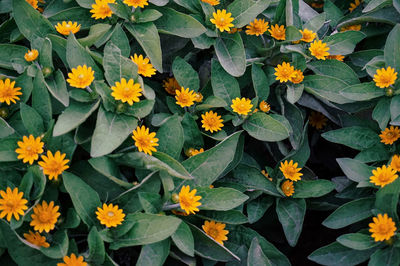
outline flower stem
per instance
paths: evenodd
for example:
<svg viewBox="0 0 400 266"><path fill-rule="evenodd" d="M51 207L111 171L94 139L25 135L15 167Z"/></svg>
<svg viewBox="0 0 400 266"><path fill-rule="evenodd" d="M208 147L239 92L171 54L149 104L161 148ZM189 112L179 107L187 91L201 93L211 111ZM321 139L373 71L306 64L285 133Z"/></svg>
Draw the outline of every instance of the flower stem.
<svg viewBox="0 0 400 266"><path fill-rule="evenodd" d="M167 205L163 206L162 210L165 211L166 211L178 208L180 207L180 204L178 203L176 204Z"/></svg>

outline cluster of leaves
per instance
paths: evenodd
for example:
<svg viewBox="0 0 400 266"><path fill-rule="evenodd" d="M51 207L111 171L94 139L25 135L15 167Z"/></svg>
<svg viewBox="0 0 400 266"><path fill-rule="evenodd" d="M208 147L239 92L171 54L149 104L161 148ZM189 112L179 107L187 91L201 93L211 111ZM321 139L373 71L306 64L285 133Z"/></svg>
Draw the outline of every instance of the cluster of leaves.
<svg viewBox="0 0 400 266"><path fill-rule="evenodd" d="M331 229L345 228L350 232L339 237L336 242L315 251L307 258L322 265L355 265L370 259L370 265L400 265L400 241L394 235L389 242L375 242L367 228L372 216L386 213L400 227L397 209L400 190L399 178L381 189L370 182L373 169L388 163L399 147L382 144L378 134L389 125L400 125L400 81L382 90L372 80L378 69L389 66L400 72L400 24L400 1L372 0L363 2L349 13L349 1L257 0L221 0L217 7L200 0L152 0L143 8L131 8L119 0L109 4L113 16L95 20L90 12L95 0L55 0L40 4L41 13L24 0L0 1L0 80L14 79L22 94L16 104L0 103L0 190L18 187L28 201L28 209L20 219L0 219L0 265L53 265L71 254L82 255L90 265L115 265L120 264L161 265L167 262L194 265L197 261L209 266L223 261L235 265L289 265L294 262L265 238L279 243L273 224L280 224L289 247L295 247L302 232L306 210L333 211L322 224ZM37 164L30 165L17 159L17 142L29 134L42 139L46 150L65 152L70 167L56 179L49 180ZM33 207L44 200L55 202L61 213L55 228L45 235L50 247L37 247L21 236L33 228L29 227ZM322 135L325 140L350 147L333 146L344 155L336 162L346 176L334 176L326 169L322 180L308 165L312 151L325 148L316 144ZM203 101L183 109L163 87L163 80L173 76L182 87L201 93ZM141 101L128 105L112 98L110 87L123 78L132 79L142 87ZM318 60L310 53L308 43L300 42L304 28L313 31L329 48L329 54L345 56L344 62L334 59ZM138 125L146 125L158 138L157 151L151 155L137 151L131 136ZM244 27L257 18L286 27L285 40L276 40L267 31L261 36L247 35ZM198 213L185 216L173 197L187 184L201 197ZM105 203L115 203L126 215L121 225L107 229L96 217L96 210ZM71 87L65 80L72 69L82 65L91 66L95 79L88 90ZM285 177L279 168L283 162L294 160L303 174L300 181L294 182L294 193L288 196L282 187ZM274 67L285 61L304 73L304 80L298 83L277 81ZM234 27L243 31L219 32L210 20L217 9L225 9L232 14ZM206 220L227 224L228 240L221 245L201 229ZM223 117L223 128L212 134L201 127L201 115L212 109ZM129 57L135 53L147 56L158 73L151 78L138 75L138 67ZM310 135L307 116L313 109L330 119L322 134L313 128ZM239 115L231 108L232 100L243 97L251 99L252 109L248 115ZM65 36L58 34L55 25L64 21L73 21L81 25L79 32ZM38 50L40 55L35 62L28 62L23 58L30 48ZM269 102L272 111L255 110L261 102ZM188 150L202 148L206 151L188 158ZM340 31L344 27L361 25L361 30Z"/></svg>

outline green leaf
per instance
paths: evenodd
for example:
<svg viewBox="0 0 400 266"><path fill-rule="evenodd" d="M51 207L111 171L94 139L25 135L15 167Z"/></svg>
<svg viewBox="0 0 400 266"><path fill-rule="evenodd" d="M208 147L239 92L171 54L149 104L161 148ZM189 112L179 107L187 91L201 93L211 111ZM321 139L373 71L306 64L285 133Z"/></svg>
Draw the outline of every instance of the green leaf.
<svg viewBox="0 0 400 266"><path fill-rule="evenodd" d="M76 0L76 1L79 5L80 6L85 8L90 9L92 8L92 4L95 4L95 1L93 0Z"/></svg>
<svg viewBox="0 0 400 266"><path fill-rule="evenodd" d="M337 229L342 228L365 219L372 216L372 212L370 211L374 208L375 198L362 198L360 199L354 200L345 204L341 206L325 219L322 224L327 227L333 229Z"/></svg>
<svg viewBox="0 0 400 266"><path fill-rule="evenodd" d="M17 141L20 139L14 138L7 138L3 139L0 139L0 162L7 162L18 161L17 157L17 153L15 151L17 148Z"/></svg>
<svg viewBox="0 0 400 266"><path fill-rule="evenodd" d="M386 66L390 66L396 70L397 72L400 68L400 55L398 52L400 48L400 24L397 24L391 31L388 36L386 42L384 49L384 57L386 64Z"/></svg>
<svg viewBox="0 0 400 266"><path fill-rule="evenodd" d="M246 216L241 212L237 210L217 211L207 211L203 210L195 215L203 219L212 220L218 222L230 224L243 224L248 222L248 220Z"/></svg>
<svg viewBox="0 0 400 266"><path fill-rule="evenodd" d="M51 103L50 96L46 87L46 86L43 75L41 71L37 71L34 81L33 86L34 88L32 92L32 106L41 116L45 125L46 126L52 118L52 107Z"/></svg>
<svg viewBox="0 0 400 266"><path fill-rule="evenodd" d="M61 70L59 68L52 77L45 80L46 84L47 87L53 97L55 98L65 106L69 106L69 102L70 102L69 98L69 94L67 88L65 79L63 74Z"/></svg>
<svg viewBox="0 0 400 266"><path fill-rule="evenodd" d="M243 125L243 128L248 132L250 136L262 141L280 141L289 137L290 132L292 128L288 128L289 123L287 121L284 117L277 115L268 115L264 113L258 112L248 118ZM286 121L284 124L282 119Z"/></svg>
<svg viewBox="0 0 400 266"><path fill-rule="evenodd" d="M271 1L269 0L236 0L228 6L227 10L232 13L232 17L236 20L232 21L236 28L241 28L248 24L252 21L261 13L268 7Z"/></svg>
<svg viewBox="0 0 400 266"><path fill-rule="evenodd" d="M91 143L91 149L90 153L92 157L99 157L110 153L120 146L127 138L137 126L137 119L133 117L121 114L117 114L105 111L103 107L100 107L97 117L96 124Z"/></svg>
<svg viewBox="0 0 400 266"><path fill-rule="evenodd" d="M202 210L211 210L226 211L235 208L245 202L249 197L237 190L230 188L222 188L224 187L217 188L199 187L196 194L202 197L201 201L200 199L201 205L198 207Z"/></svg>
<svg viewBox="0 0 400 266"><path fill-rule="evenodd" d="M331 142L337 143L345 145L354 149L361 150L367 149L379 144L380 143L380 139L377 133L376 133L370 129L365 127L354 126L352 127L347 127L327 132L323 133L321 136Z"/></svg>
<svg viewBox="0 0 400 266"><path fill-rule="evenodd" d="M384 0L371 0L367 5L362 11L364 13L370 12L381 8L385 6L389 5L393 2L392 1Z"/></svg>
<svg viewBox="0 0 400 266"><path fill-rule="evenodd" d="M94 190L88 185L80 178L73 174L68 172L63 172L63 181L65 188L69 194L71 198L73 204L76 211L82 220L87 226L91 227L100 223L97 221L95 213L97 209L97 207L101 207L101 204L99 196L95 190Z"/></svg>
<svg viewBox="0 0 400 266"><path fill-rule="evenodd" d="M169 155L175 159L178 159L181 153L183 147L184 141L184 134L182 126L180 120L179 116L175 115L168 119L160 128L157 132L156 136L159 140L159 145L157 149L158 151L163 152Z"/></svg>
<svg viewBox="0 0 400 266"><path fill-rule="evenodd" d="M171 8L160 8L162 15L159 19L155 21L158 30L162 33L170 34L185 38L191 38L199 36L206 32L206 28L198 21L194 18L190 16L183 13L177 11Z"/></svg>
<svg viewBox="0 0 400 266"><path fill-rule="evenodd" d="M318 31L324 24L327 19L326 20L327 15L326 12L325 12L313 17L303 25L303 29L308 29L314 32L318 32Z"/></svg>
<svg viewBox="0 0 400 266"><path fill-rule="evenodd" d="M372 170L376 168L367 165L357 160L349 158L339 158L337 159L336 159L340 167L346 176L351 180L355 182L362 183L369 182L369 179L372 174Z"/></svg>
<svg viewBox="0 0 400 266"><path fill-rule="evenodd" d="M249 250L248 249L247 264L249 266L272 266L272 265L268 258L263 252L259 242L257 238L255 237L254 237L251 243Z"/></svg>
<svg viewBox="0 0 400 266"><path fill-rule="evenodd" d="M90 47L91 46L94 44L101 38L111 29L111 25L107 24L99 23L90 27L89 33L87 37L83 38L82 38L78 40L81 45L84 46Z"/></svg>
<svg viewBox="0 0 400 266"><path fill-rule="evenodd" d="M119 171L118 167L114 160L108 157L104 156L102 157L92 158L88 160L89 164L97 171L106 177L119 185L119 186L127 188L131 188L132 184L128 182L121 180L121 175Z"/></svg>
<svg viewBox="0 0 400 266"><path fill-rule="evenodd" d="M23 72L25 68L29 66L28 61L27 63L24 59L24 55L28 52L28 48L21 46L10 44L0 44L0 67L3 68L13 70L20 70L19 72Z"/></svg>
<svg viewBox="0 0 400 266"><path fill-rule="evenodd" d="M262 218L265 213L273 203L274 201L269 197L263 197L261 196L256 199L251 201L247 204L247 210L248 220L250 224L257 222L258 220Z"/></svg>
<svg viewBox="0 0 400 266"><path fill-rule="evenodd" d="M217 60L212 60L211 67L211 82L214 96L218 97L224 100L227 105L231 105L233 99L240 97L240 91L239 84L235 78L230 75L225 71Z"/></svg>
<svg viewBox="0 0 400 266"><path fill-rule="evenodd" d="M360 31L344 31L346 32L342 32L334 34L325 38L324 39L324 43L326 43L329 48L329 54L334 55L345 55L350 54L353 52L356 45L358 43L366 37L366 36L367 35Z"/></svg>
<svg viewBox="0 0 400 266"><path fill-rule="evenodd" d="M143 246L139 257L136 263L136 265L147 265L162 266L167 258L169 254L170 248L170 241L169 239L165 239L165 240L155 243Z"/></svg>
<svg viewBox="0 0 400 266"><path fill-rule="evenodd" d="M200 87L200 81L199 77L197 73L189 63L188 63L183 59L179 57L176 57L173 62L172 65L172 71L176 80L181 87L188 88L191 90L198 91Z"/></svg>
<svg viewBox="0 0 400 266"><path fill-rule="evenodd" d="M319 75L323 75L332 77L340 79L348 85L359 84L359 80L357 75L351 67L344 63L337 60L327 60L323 61L318 59L317 61L313 61L307 64L307 67L311 69L314 72Z"/></svg>
<svg viewBox="0 0 400 266"><path fill-rule="evenodd" d="M338 242L342 245L352 249L359 250L366 250L374 247L380 244L378 243L380 242L375 242L373 238L369 235L364 234L360 233L351 233L343 235L342 235L337 238L337 242Z"/></svg>
<svg viewBox="0 0 400 266"><path fill-rule="evenodd" d="M132 214L128 214L125 222L133 222L133 225L131 229L115 241L110 244L110 249L115 250L124 247L140 245L145 245L155 243L163 240L173 235L179 226L181 222L181 220L172 216L159 215L140 213L134 213Z"/></svg>
<svg viewBox="0 0 400 266"><path fill-rule="evenodd" d="M254 90L260 102L261 101L266 101L268 98L270 91L270 89L268 79L264 71L258 65L254 64L253 64L251 69L252 79Z"/></svg>
<svg viewBox="0 0 400 266"><path fill-rule="evenodd" d="M328 180L319 179L321 180L303 180L299 181L294 184L295 190L295 194L294 192L293 198L314 198L323 196L329 193L335 189L335 184Z"/></svg>
<svg viewBox="0 0 400 266"><path fill-rule="evenodd" d="M350 86L343 88L340 92L341 95L350 100L357 101L366 101L380 97L385 95L385 91L383 89L379 88L375 85L375 82L370 82L366 83L363 83Z"/></svg>
<svg viewBox="0 0 400 266"><path fill-rule="evenodd" d="M49 38L44 38L41 47L37 47L40 52L39 53L39 60L42 67L42 69L46 67L51 69L53 70L54 69L52 55L52 44Z"/></svg>
<svg viewBox="0 0 400 266"><path fill-rule="evenodd" d="M88 257L88 261L95 264L101 264L104 262L105 256L105 249L103 240L102 240L100 235L97 230L96 227L92 227L92 228L89 233L88 238L89 253Z"/></svg>
<svg viewBox="0 0 400 266"><path fill-rule="evenodd" d="M104 75L109 85L113 87L116 82L120 82L122 77L122 72L121 67L122 69L121 54L121 50L115 45L110 41L109 41L104 48L103 65L105 71Z"/></svg>
<svg viewBox="0 0 400 266"><path fill-rule="evenodd" d="M0 116L0 138L4 138L14 133L15 132L13 128L2 118Z"/></svg>
<svg viewBox="0 0 400 266"><path fill-rule="evenodd" d="M160 18L160 17L164 15L158 11L154 9L148 9L146 8L140 13L138 18L136 19L137 23L141 23L150 22L154 21Z"/></svg>
<svg viewBox="0 0 400 266"><path fill-rule="evenodd" d="M71 101L70 105L65 110L59 117L54 127L53 136L59 136L64 134L74 129L84 122L85 122L88 117L98 108L100 101L98 100L89 104L73 101Z"/></svg>
<svg viewBox="0 0 400 266"><path fill-rule="evenodd" d="M171 236L174 243L181 251L189 256L194 256L194 239L189 226L186 223L182 222L181 223L173 235Z"/></svg>
<svg viewBox="0 0 400 266"><path fill-rule="evenodd" d="M212 108L227 107L227 103L221 98L214 96L210 95L207 99L204 100L202 104L196 105L196 110L199 111L207 110Z"/></svg>
<svg viewBox="0 0 400 266"><path fill-rule="evenodd" d="M35 136L40 136L44 131L43 119L42 118L36 111L35 109L21 102L20 105L20 113L22 120L23 123L25 127L28 131L29 133Z"/></svg>
<svg viewBox="0 0 400 266"><path fill-rule="evenodd" d="M185 150L189 148L199 148L204 147L204 142L201 133L195 120L190 114L186 112L181 122L183 128L184 138L184 148Z"/></svg>
<svg viewBox="0 0 400 266"><path fill-rule="evenodd" d="M400 95L397 95L393 97L390 103L390 113L392 122L391 124L399 125L398 124L400 123L397 121L400 117Z"/></svg>
<svg viewBox="0 0 400 266"><path fill-rule="evenodd" d="M55 233L52 237L52 241L50 247L46 248L42 247L40 249L41 252L48 257L55 259L61 259L65 256L67 255L69 245L69 241L67 233L65 230L60 230Z"/></svg>
<svg viewBox="0 0 400 266"><path fill-rule="evenodd" d="M131 24L125 24L126 29L132 34L141 46L147 55L150 59L152 65L160 72L162 72L162 56L160 40L156 26L151 22L147 22L149 23L135 24L134 26Z"/></svg>
<svg viewBox="0 0 400 266"><path fill-rule="evenodd" d="M385 248L376 250L371 256L368 265L371 266L377 266L382 265L391 266L395 266L400 264L400 248L393 246L389 246Z"/></svg>
<svg viewBox="0 0 400 266"><path fill-rule="evenodd" d="M290 246L294 247L297 243L299 237L302 230L304 218L306 210L306 204L304 199L297 199L287 198L279 199L278 197L276 204L276 210L279 220L282 225L286 238Z"/></svg>
<svg viewBox="0 0 400 266"><path fill-rule="evenodd" d="M125 57L129 57L131 48L130 47L128 38L125 33L120 24L117 24L115 27L110 39L121 51L121 55Z"/></svg>
<svg viewBox="0 0 400 266"><path fill-rule="evenodd" d="M385 23L391 25L395 25L396 23L400 23L400 17L398 16L398 12L392 7L387 7L378 10L361 15L362 16L349 17L349 19L343 21L336 27L339 28L350 25L359 24L366 22L374 22Z"/></svg>
<svg viewBox="0 0 400 266"><path fill-rule="evenodd" d="M149 115L152 111L155 104L155 100L140 100L139 102L135 103L131 106L127 106L127 107L124 113L127 115L134 116L139 119L143 118Z"/></svg>
<svg viewBox="0 0 400 266"><path fill-rule="evenodd" d="M387 213L389 217L390 217L394 220L396 224L399 224L399 218L397 214L397 206L399 201L400 189L400 179L397 178L396 180L382 188L380 188L376 194L376 197L375 206L379 213L383 213L381 214Z"/></svg>
<svg viewBox="0 0 400 266"><path fill-rule="evenodd" d="M218 37L214 46L216 54L220 63L227 73L233 76L238 77L243 75L246 69L246 57L243 42L241 38L239 32L234 34L222 35L219 39Z"/></svg>

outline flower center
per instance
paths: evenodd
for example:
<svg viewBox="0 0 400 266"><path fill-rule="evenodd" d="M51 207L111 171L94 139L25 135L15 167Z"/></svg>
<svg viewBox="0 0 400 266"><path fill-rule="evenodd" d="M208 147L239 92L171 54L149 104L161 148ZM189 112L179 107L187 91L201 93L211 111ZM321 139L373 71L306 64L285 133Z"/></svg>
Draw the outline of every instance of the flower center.
<svg viewBox="0 0 400 266"><path fill-rule="evenodd" d="M390 179L390 175L386 174L387 173L383 173L379 175L379 180L382 182L386 182Z"/></svg>
<svg viewBox="0 0 400 266"><path fill-rule="evenodd" d="M110 211L107 213L108 217L113 217L115 215L114 212Z"/></svg>
<svg viewBox="0 0 400 266"><path fill-rule="evenodd" d="M79 74L78 77L79 79L83 79L84 77L84 75L83 74Z"/></svg>
<svg viewBox="0 0 400 266"><path fill-rule="evenodd" d="M389 227L385 224L380 224L378 227L379 233L382 234L387 234L389 231Z"/></svg>
<svg viewBox="0 0 400 266"><path fill-rule="evenodd" d="M388 132L387 135L387 137L392 138L394 136L393 132Z"/></svg>
<svg viewBox="0 0 400 266"><path fill-rule="evenodd" d="M66 28L70 28L72 26L70 24L66 24Z"/></svg>
<svg viewBox="0 0 400 266"><path fill-rule="evenodd" d="M38 217L40 221L40 222L44 223L48 223L50 222L52 217L50 212L46 211L42 211L39 215L39 217Z"/></svg>
<svg viewBox="0 0 400 266"><path fill-rule="evenodd" d="M193 200L193 198L191 197L181 197L183 196L179 197L179 201L182 207L186 208L190 207Z"/></svg>
<svg viewBox="0 0 400 266"><path fill-rule="evenodd" d="M48 163L47 168L48 171L54 174L58 174L60 171L62 167L62 165L58 162L56 161L52 161Z"/></svg>
<svg viewBox="0 0 400 266"><path fill-rule="evenodd" d="M17 201L14 199L9 199L8 201L7 199L6 205L9 209L10 211L14 212L16 209L18 205L18 201Z"/></svg>
<svg viewBox="0 0 400 266"><path fill-rule="evenodd" d="M214 228L210 228L208 231L208 233L211 237L215 239L219 235L219 231L218 230Z"/></svg>
<svg viewBox="0 0 400 266"><path fill-rule="evenodd" d="M292 176L296 173L296 169L292 166L291 166L286 169L286 173L290 176Z"/></svg>

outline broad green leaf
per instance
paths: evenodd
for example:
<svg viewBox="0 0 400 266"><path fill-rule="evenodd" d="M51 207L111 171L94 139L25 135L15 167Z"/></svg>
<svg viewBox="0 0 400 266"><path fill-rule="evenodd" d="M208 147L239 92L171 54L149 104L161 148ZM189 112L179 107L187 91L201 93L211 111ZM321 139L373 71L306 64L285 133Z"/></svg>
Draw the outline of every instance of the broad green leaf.
<svg viewBox="0 0 400 266"><path fill-rule="evenodd" d="M379 243L374 241L374 239L369 235L364 234L360 233L350 233L348 234L342 235L337 238L337 242L349 248L357 250L366 250L374 247L378 245Z"/></svg>
<svg viewBox="0 0 400 266"><path fill-rule="evenodd" d="M67 255L69 245L69 241L67 233L65 230L59 230L61 231L57 231L53 236L52 234L52 241L50 247L47 248L41 247L40 250L43 254L50 258L57 259L61 259L65 256Z"/></svg>
<svg viewBox="0 0 400 266"><path fill-rule="evenodd" d="M170 239L166 239L164 240L156 243L145 245L143 246L140 254L138 259L136 263L136 265L147 265L162 266L167 258L169 254L170 248Z"/></svg>
<svg viewBox="0 0 400 266"><path fill-rule="evenodd" d="M400 67L400 55L398 51L399 51L400 47L400 24L397 24L391 31L388 36L386 42L384 49L384 57L386 64L386 66L390 66L396 70L394 71L399 71Z"/></svg>
<svg viewBox="0 0 400 266"><path fill-rule="evenodd" d="M346 127L339 129L323 133L321 136L327 140L335 143L342 144L357 150L363 150L371 147L380 143L380 139L377 133L376 133L370 129L365 127L354 126L352 127Z"/></svg>
<svg viewBox="0 0 400 266"><path fill-rule="evenodd" d="M4 138L14 133L15 132L13 128L2 118L0 116L0 138Z"/></svg>
<svg viewBox="0 0 400 266"><path fill-rule="evenodd" d="M203 210L209 210L226 211L235 208L245 202L248 198L248 196L235 189L222 187L218 188L212 188L202 187L197 189L197 193L195 193L203 198L200 200L201 204L199 208Z"/></svg>
<svg viewBox="0 0 400 266"><path fill-rule="evenodd" d="M258 240L255 236L252 241L248 251L247 262L247 266L272 266L271 262L269 260L265 254L263 252Z"/></svg>
<svg viewBox="0 0 400 266"><path fill-rule="evenodd" d="M315 74L328 76L340 79L348 85L359 84L359 80L356 74L353 69L346 64L337 60L327 60L323 61L318 59L317 61L313 61L307 64L307 67L311 69Z"/></svg>
<svg viewBox="0 0 400 266"><path fill-rule="evenodd" d="M304 199L298 199L284 198L280 199L278 198L276 202L276 210L279 220L282 225L286 238L288 241L289 245L293 247L297 244L298 239L302 230L304 218L306 210L306 203Z"/></svg>
<svg viewBox="0 0 400 266"><path fill-rule="evenodd" d="M43 121L42 117L37 113L35 109L21 102L20 105L20 113L22 120L23 124L30 134L32 134L35 136L39 136L44 132L44 128Z"/></svg>
<svg viewBox="0 0 400 266"><path fill-rule="evenodd" d="M182 128L183 128L184 138L184 148L185 150L191 148L199 148L204 147L204 142L201 133L195 120L189 113L185 113L185 114L181 122Z"/></svg>
<svg viewBox="0 0 400 266"><path fill-rule="evenodd" d="M345 204L341 206L325 219L322 224L327 227L333 229L337 229L345 227L352 224L363 220L373 215L371 211L374 208L375 200L374 198L362 198L360 199L354 200Z"/></svg>
<svg viewBox="0 0 400 266"><path fill-rule="evenodd" d="M108 24L98 23L99 24L95 24L92 26L90 28L88 36L80 39L78 39L78 41L82 46L86 46L90 47L91 46L95 43L109 31L111 27L112 26Z"/></svg>
<svg viewBox="0 0 400 266"><path fill-rule="evenodd" d="M92 13L90 13L90 10L75 6L71 7L69 7L65 8L54 14L49 17L48 18L50 22L54 25L58 23L61 23L60 24L64 21L71 21L76 22L81 26L80 30L87 29L96 23L92 17L91 18Z"/></svg>
<svg viewBox="0 0 400 266"><path fill-rule="evenodd" d="M92 227L92 228L89 233L88 238L89 253L88 257L88 261L95 264L101 264L104 262L105 256L105 249L103 240L102 240L100 235L97 230L96 227Z"/></svg>
<svg viewBox="0 0 400 266"><path fill-rule="evenodd" d="M116 82L120 82L122 77L122 72L121 67L122 69L121 54L121 50L115 45L110 41L109 41L104 48L103 65L105 71L104 75L107 81L110 86L114 86Z"/></svg>
<svg viewBox="0 0 400 266"><path fill-rule="evenodd" d="M397 11L392 7L387 7L375 11L364 14L360 16L350 17L341 22L337 27L338 28L339 28L350 25L359 24L366 22L374 22L385 23L391 25L395 25L396 23L400 23L400 18L398 15Z"/></svg>
<svg viewBox="0 0 400 266"><path fill-rule="evenodd" d="M391 266L395 266L400 264L400 248L395 246L388 246L387 248L381 249L376 250L371 256L368 265L371 266L377 266L382 265Z"/></svg>
<svg viewBox="0 0 400 266"><path fill-rule="evenodd" d="M156 20L160 18L160 17L164 15L158 11L154 9L148 9L146 8L140 13L138 18L135 20L139 23L151 22Z"/></svg>
<svg viewBox="0 0 400 266"><path fill-rule="evenodd" d="M388 214L388 216L392 218L396 224L399 224L399 218L397 214L397 208L399 200L400 190L400 179L397 178L396 180L382 188L380 188L376 194L375 208L377 209L379 213L384 214L384 213Z"/></svg>
<svg viewBox="0 0 400 266"><path fill-rule="evenodd" d="M303 25L303 29L307 29L312 31L314 32L318 32L318 31L324 24L327 19L326 20L327 15L326 12L324 12L314 17L308 21Z"/></svg>
<svg viewBox="0 0 400 266"><path fill-rule="evenodd" d="M340 167L346 176L351 180L358 183L363 182L369 182L369 179L372 174L372 170L376 168L367 165L357 160L349 158L339 158L337 159L336 159Z"/></svg>
<svg viewBox="0 0 400 266"><path fill-rule="evenodd" d="M46 86L43 75L41 71L37 71L34 81L33 86L34 88L32 92L32 107L40 114L43 119L45 125L46 127L52 118L52 107L51 103L50 96L46 87Z"/></svg>
<svg viewBox="0 0 400 266"><path fill-rule="evenodd" d="M367 35L362 32L358 31L344 31L346 32L342 32L334 34L325 38L324 39L324 43L326 43L329 48L329 53L332 55L345 55L350 54L353 52L356 45L358 43L366 37L366 36Z"/></svg>
<svg viewBox="0 0 400 266"><path fill-rule="evenodd" d="M364 83L353 85L343 88L340 92L341 95L350 100L357 101L366 101L383 96L385 95L385 91L383 89L379 88L375 85L375 82L367 82L369 83Z"/></svg>
<svg viewBox="0 0 400 266"><path fill-rule="evenodd" d="M184 135L183 128L181 124L179 116L175 115L168 119L160 128L157 132L156 136L159 140L157 150L165 153L169 155L175 159L178 159L181 153L183 147L184 141Z"/></svg>
<svg viewBox="0 0 400 266"><path fill-rule="evenodd" d="M321 179L319 180L303 180L299 181L294 184L295 190L295 194L294 192L293 198L311 198L320 197L325 195L329 193L335 189L335 184L332 182L327 180Z"/></svg>
<svg viewBox="0 0 400 266"><path fill-rule="evenodd" d="M248 132L250 136L262 141L279 141L288 138L291 130L288 126L289 124L285 118L281 116L277 115L268 115L264 113L258 112L248 118L243 125L243 128ZM286 120L284 124L282 119Z"/></svg>
<svg viewBox="0 0 400 266"><path fill-rule="evenodd" d="M89 227L100 224L99 223L96 218L95 212L97 211L97 207L101 207L101 204L99 196L95 190L94 190L81 179L77 176L71 173L67 172L63 172L63 181L65 188L69 194L71 198L73 204L76 211L82 220Z"/></svg>
<svg viewBox="0 0 400 266"><path fill-rule="evenodd" d="M54 127L53 136L59 136L64 134L74 129L84 122L98 107L100 102L99 100L96 101L89 104L87 103L82 103L74 101L71 101L70 105L65 110L59 117Z"/></svg>
<svg viewBox="0 0 400 266"><path fill-rule="evenodd" d="M188 88L191 90L198 91L200 87L200 81L199 77L197 73L189 63L188 63L183 59L179 57L176 57L173 62L172 65L172 71L176 80L181 87Z"/></svg>
<svg viewBox="0 0 400 266"><path fill-rule="evenodd" d="M270 89L268 79L264 71L258 65L254 64L253 64L251 70L253 86L257 97L259 98L259 101L267 101L270 91Z"/></svg>
<svg viewBox="0 0 400 266"><path fill-rule="evenodd" d="M155 104L155 100L150 100L144 99L146 100L140 100L139 102L135 103L131 106L126 106L126 111L125 109L124 114L131 116L133 116L139 119L143 118L149 115L152 111Z"/></svg>
<svg viewBox="0 0 400 266"><path fill-rule="evenodd" d="M91 143L91 149L90 153L92 157L99 157L110 153L120 146L127 138L137 126L137 119L133 117L121 114L117 114L105 111L103 107L100 107L97 115L96 126L93 135Z"/></svg>
<svg viewBox="0 0 400 266"><path fill-rule="evenodd" d="M247 210L248 220L250 224L257 222L258 220L262 218L265 213L273 203L275 201L270 197L265 197L261 196L256 199L251 201L247 204Z"/></svg>
<svg viewBox="0 0 400 266"><path fill-rule="evenodd" d="M233 76L238 77L243 75L246 69L246 57L243 42L241 37L239 33L223 35L219 38L218 37L214 46L216 54L220 64L222 65L226 72Z"/></svg>
<svg viewBox="0 0 400 266"><path fill-rule="evenodd" d="M115 27L110 39L121 51L121 55L125 57L129 57L131 48L130 47L128 38L126 34L119 23Z"/></svg>
<svg viewBox="0 0 400 266"><path fill-rule="evenodd" d="M44 38L41 47L37 47L38 51L40 51L39 54L39 59L42 69L47 68L54 69L52 54L52 44L49 38Z"/></svg>
<svg viewBox="0 0 400 266"><path fill-rule="evenodd" d="M173 241L175 244L181 251L189 256L194 256L194 240L190 228L186 223L182 222L181 223L173 235L171 236Z"/></svg>
<svg viewBox="0 0 400 266"><path fill-rule="evenodd" d="M69 106L69 102L70 102L69 98L69 94L67 88L65 79L63 74L59 68L52 77L45 80L46 84L46 86L54 98L55 98L65 106Z"/></svg>
<svg viewBox="0 0 400 266"><path fill-rule="evenodd" d="M239 84L236 79L227 73L222 67L220 63L216 60L212 60L211 67L211 82L214 96L218 97L224 100L229 107L232 103L232 100L240 96L240 91Z"/></svg>
<svg viewBox="0 0 400 266"><path fill-rule="evenodd" d="M28 48L21 46L10 44L0 44L0 67L3 68L11 70L15 70L19 73L22 73L29 65L29 63L24 59L24 55L28 52ZM15 85L18 85L18 81L17 84Z"/></svg>
<svg viewBox="0 0 400 266"><path fill-rule="evenodd" d="M237 210L217 211L209 211L203 210L200 212L195 214L199 217L203 219L212 220L218 222L229 224L243 224L248 222L248 220L246 216L241 212Z"/></svg>
<svg viewBox="0 0 400 266"><path fill-rule="evenodd" d="M286 29L285 36L285 40L288 41L297 41L301 39L302 38L302 34L301 33L296 27L292 26L287 26ZM286 1L290 1L292 0L288 0Z"/></svg>
<svg viewBox="0 0 400 266"><path fill-rule="evenodd" d="M233 22L236 28L240 28L248 24L252 21L261 13L268 7L271 1L269 0L236 0L228 6L227 10L232 13L232 17L236 19Z"/></svg>
<svg viewBox="0 0 400 266"><path fill-rule="evenodd" d="M196 110L200 111L207 110L212 108L227 107L227 103L221 98L212 95L205 99L202 104L196 105Z"/></svg>
<svg viewBox="0 0 400 266"><path fill-rule="evenodd" d="M95 4L95 1L93 0L76 0L76 1L79 5L80 6L85 8L90 9L92 8L92 4Z"/></svg>
<svg viewBox="0 0 400 266"><path fill-rule="evenodd" d="M397 125L399 124L400 112L400 95L397 95L393 97L390 103L390 110L391 120L392 120L391 124Z"/></svg>
<svg viewBox="0 0 400 266"><path fill-rule="evenodd" d="M17 153L15 151L17 148L17 141L21 140L18 138L3 138L5 139L0 139L0 162L7 162L18 161L17 157Z"/></svg>
<svg viewBox="0 0 400 266"><path fill-rule="evenodd" d="M389 5L393 2L392 1L386 0L370 0L367 5L362 11L364 13L365 13L377 10L387 5Z"/></svg>
<svg viewBox="0 0 400 266"><path fill-rule="evenodd" d="M102 157L92 158L88 160L89 164L97 171L122 187L131 188L132 184L128 182L121 180L121 175L119 171L118 167L115 161L108 157L104 156Z"/></svg>
<svg viewBox="0 0 400 266"><path fill-rule="evenodd" d="M391 156L385 144L381 143L380 145L377 145L365 150L361 151L354 159L358 160L362 162L367 163L381 161L387 161L389 160Z"/></svg>

